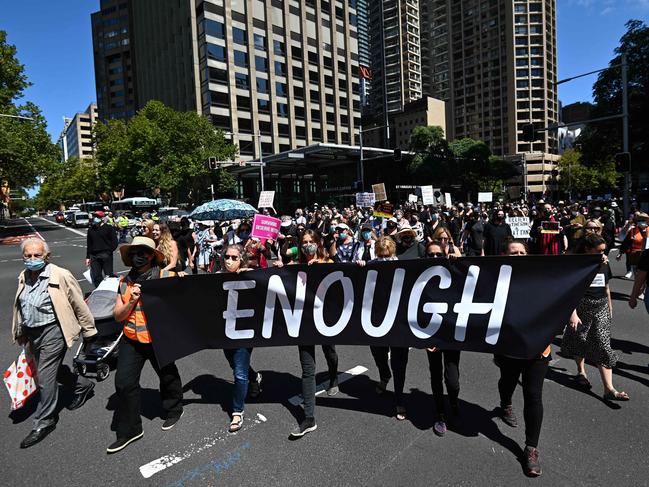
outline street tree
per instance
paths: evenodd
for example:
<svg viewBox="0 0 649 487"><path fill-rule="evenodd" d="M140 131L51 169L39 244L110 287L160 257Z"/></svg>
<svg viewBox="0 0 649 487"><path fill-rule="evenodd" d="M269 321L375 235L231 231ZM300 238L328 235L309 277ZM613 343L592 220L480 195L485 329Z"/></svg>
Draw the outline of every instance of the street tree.
<svg viewBox="0 0 649 487"><path fill-rule="evenodd" d="M572 148L565 151L561 157L558 164L558 168L560 176L558 182L560 190L577 194L583 194L603 192L616 188L617 174L615 170L615 164L613 159L598 161L593 164L588 165L584 164L582 153L576 149Z"/></svg>
<svg viewBox="0 0 649 487"><path fill-rule="evenodd" d="M0 117L0 181L8 181L10 186L19 188L33 186L44 171L59 159L59 147L52 143L49 135L46 130L46 122L39 108L31 102L17 103L26 88L31 85L24 72L24 66L18 61L16 47L7 43L5 31L0 30L0 114L5 115ZM27 118L15 118L19 116Z"/></svg>
<svg viewBox="0 0 649 487"><path fill-rule="evenodd" d="M63 205L86 200L96 200L101 190L97 176L98 164L95 159L86 159L80 160L73 156L66 161L57 163L51 166L40 187L36 200L37 209L57 209Z"/></svg>

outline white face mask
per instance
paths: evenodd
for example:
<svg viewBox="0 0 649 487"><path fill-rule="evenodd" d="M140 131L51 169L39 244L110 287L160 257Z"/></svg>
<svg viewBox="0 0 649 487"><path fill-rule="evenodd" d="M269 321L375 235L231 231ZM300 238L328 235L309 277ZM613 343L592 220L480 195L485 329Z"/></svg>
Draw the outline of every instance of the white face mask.
<svg viewBox="0 0 649 487"><path fill-rule="evenodd" d="M397 257L395 256L391 256L393 257L378 257L373 260L377 261L390 261L397 260Z"/></svg>
<svg viewBox="0 0 649 487"><path fill-rule="evenodd" d="M239 266L239 260L234 261L232 260L226 259L225 262L225 266L227 270L232 272L232 271L236 270Z"/></svg>

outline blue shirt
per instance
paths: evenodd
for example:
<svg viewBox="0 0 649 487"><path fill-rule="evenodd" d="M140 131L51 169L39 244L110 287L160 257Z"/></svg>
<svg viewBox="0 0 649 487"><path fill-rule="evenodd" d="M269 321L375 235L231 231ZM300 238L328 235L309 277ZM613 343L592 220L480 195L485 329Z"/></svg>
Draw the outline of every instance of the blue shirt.
<svg viewBox="0 0 649 487"><path fill-rule="evenodd" d="M25 286L19 298L22 318L22 325L28 327L33 328L47 325L56 322L56 317L51 299L48 292L49 281L51 273L51 268L47 264L34 281L32 279L30 270L25 272Z"/></svg>

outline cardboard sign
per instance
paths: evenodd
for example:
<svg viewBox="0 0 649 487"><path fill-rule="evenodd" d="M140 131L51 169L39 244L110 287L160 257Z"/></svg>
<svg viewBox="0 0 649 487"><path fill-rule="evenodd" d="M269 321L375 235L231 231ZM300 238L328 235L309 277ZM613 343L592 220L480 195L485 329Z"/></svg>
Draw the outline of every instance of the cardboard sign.
<svg viewBox="0 0 649 487"><path fill-rule="evenodd" d="M418 202L417 201L417 195L413 194L409 194L408 197L408 201L414 203Z"/></svg>
<svg viewBox="0 0 649 487"><path fill-rule="evenodd" d="M376 201L375 193L370 193L364 192L366 193L356 193L356 205L360 207L373 207Z"/></svg>
<svg viewBox="0 0 649 487"><path fill-rule="evenodd" d="M258 214L256 214L253 219L251 235L254 238L275 240L280 231L281 221L280 219L269 216Z"/></svg>
<svg viewBox="0 0 649 487"><path fill-rule="evenodd" d="M445 203L446 206L451 206L452 204L452 200L451 193L444 193Z"/></svg>
<svg viewBox="0 0 649 487"><path fill-rule="evenodd" d="M394 207L392 204L382 203L377 206L373 213L373 216L377 217L388 218L393 218Z"/></svg>
<svg viewBox="0 0 649 487"><path fill-rule="evenodd" d="M507 217L506 220L507 224L509 224L511 228L513 238L518 239L530 239L529 231L530 233L530 223L529 218L525 217Z"/></svg>
<svg viewBox="0 0 649 487"><path fill-rule="evenodd" d="M478 202L492 202L493 200L493 193L491 192L479 192L478 195Z"/></svg>
<svg viewBox="0 0 649 487"><path fill-rule="evenodd" d="M372 187L373 192L375 196L375 200L378 201L383 201L387 200L387 195L384 183L380 183L378 184L373 184Z"/></svg>
<svg viewBox="0 0 649 487"><path fill-rule="evenodd" d="M542 228L541 233L546 234L556 234L560 233L559 230L559 222L545 221L543 222L542 223Z"/></svg>
<svg viewBox="0 0 649 487"><path fill-rule="evenodd" d="M420 188L422 196L422 203L425 205L431 205L435 204L434 191L433 187L434 186L431 185L427 186L421 186Z"/></svg>
<svg viewBox="0 0 649 487"><path fill-rule="evenodd" d="M275 191L261 191L259 199L258 208L273 208L273 206Z"/></svg>

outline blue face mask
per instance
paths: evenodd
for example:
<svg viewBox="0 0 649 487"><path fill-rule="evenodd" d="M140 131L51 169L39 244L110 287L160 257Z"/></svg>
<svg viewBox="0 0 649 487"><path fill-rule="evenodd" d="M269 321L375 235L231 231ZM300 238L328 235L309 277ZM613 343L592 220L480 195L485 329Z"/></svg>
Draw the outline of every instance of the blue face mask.
<svg viewBox="0 0 649 487"><path fill-rule="evenodd" d="M43 259L35 259L33 260L29 259L31 260L25 260L24 263L25 268L30 271L38 271L42 269L43 269L46 264L45 260Z"/></svg>
<svg viewBox="0 0 649 487"><path fill-rule="evenodd" d="M368 241L370 240L371 236L371 232L369 231L363 231L361 235L362 235L363 240Z"/></svg>
<svg viewBox="0 0 649 487"><path fill-rule="evenodd" d="M438 215L436 214L432 214L430 218L432 223L434 223L438 221Z"/></svg>
<svg viewBox="0 0 649 487"><path fill-rule="evenodd" d="M344 242L345 241L347 237L347 233L345 232L340 232L338 237L338 241L340 242Z"/></svg>

